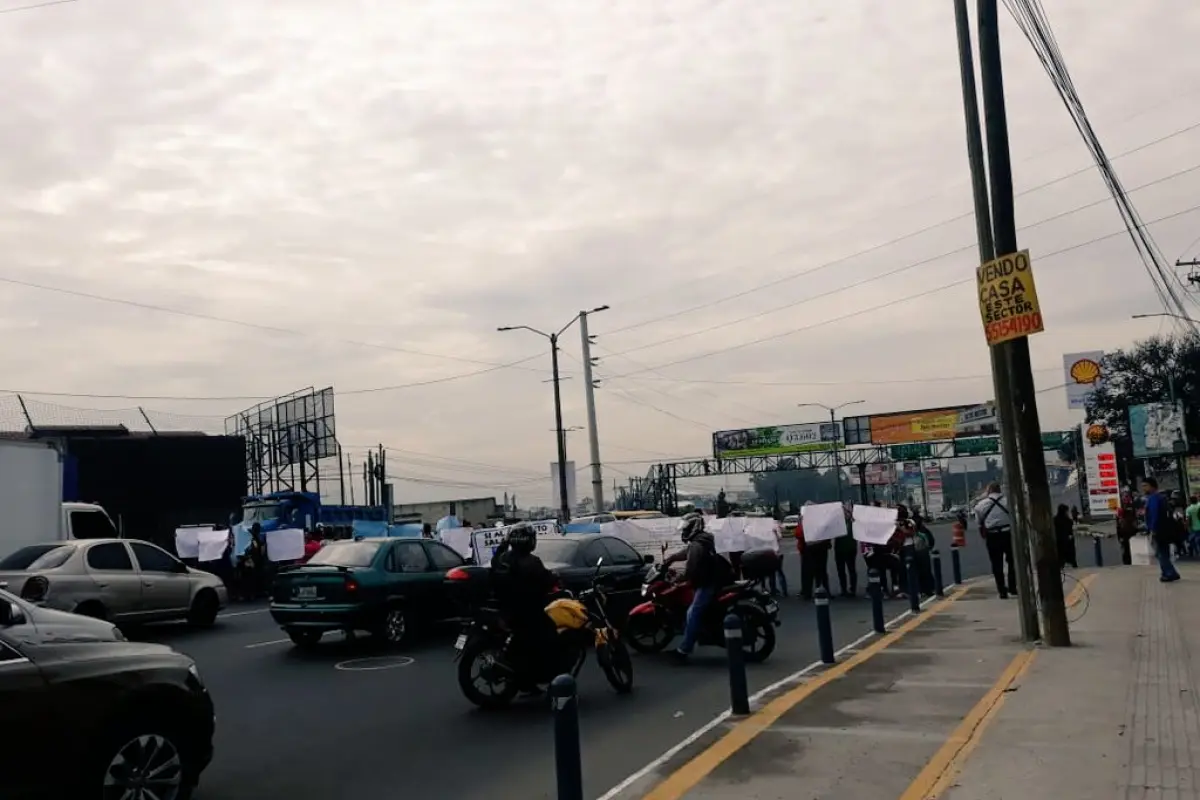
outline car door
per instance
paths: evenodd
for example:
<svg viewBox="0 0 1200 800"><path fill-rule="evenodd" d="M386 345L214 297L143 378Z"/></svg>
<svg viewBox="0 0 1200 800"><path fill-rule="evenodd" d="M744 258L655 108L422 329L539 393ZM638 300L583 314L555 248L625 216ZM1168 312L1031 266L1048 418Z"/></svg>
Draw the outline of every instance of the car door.
<svg viewBox="0 0 1200 800"><path fill-rule="evenodd" d="M134 567L132 558L125 542L98 542L88 547L85 558L86 567L94 586L96 600L101 604L108 619L116 621L138 618L143 613L141 577Z"/></svg>
<svg viewBox="0 0 1200 800"><path fill-rule="evenodd" d="M131 541L129 545L134 555L141 579L143 612L146 619L179 617L186 613L190 605L191 595L191 578L183 564L168 553L154 545L145 542Z"/></svg>
<svg viewBox="0 0 1200 800"><path fill-rule="evenodd" d="M615 537L606 537L601 540L607 553L602 571L609 587L610 613L617 619L622 619L639 599L646 569L645 559L633 547L623 540Z"/></svg>
<svg viewBox="0 0 1200 800"><path fill-rule="evenodd" d="M459 608L449 595L450 587L444 577L447 571L465 565L465 560L451 548L438 542L424 541L423 543L429 558L430 570L436 579L431 585L431 595L435 599L429 604L428 609L434 619L445 619L456 614Z"/></svg>
<svg viewBox="0 0 1200 800"><path fill-rule="evenodd" d="M389 574L389 599L402 597L409 608L414 608L422 615L429 615L432 610L428 606L437 601L435 587L441 589L442 573L435 572L420 539L406 539L393 543L385 561L385 568Z"/></svg>
<svg viewBox="0 0 1200 800"><path fill-rule="evenodd" d="M61 723L48 697L48 686L37 666L18 649L15 641L0 630L0 728L8 733L0 750L0 779L4 784L5 798L12 797L16 800L33 796L34 781L45 781L47 773L40 767L52 761L54 744L63 734L57 727ZM1 594L0 602L8 602Z"/></svg>
<svg viewBox="0 0 1200 800"><path fill-rule="evenodd" d="M596 562L602 558L605 566L610 561L610 557L601 539L589 539L581 544L573 566L559 571L565 587L576 593L591 587L593 577L597 575ZM603 574L604 567L602 564L600 574Z"/></svg>

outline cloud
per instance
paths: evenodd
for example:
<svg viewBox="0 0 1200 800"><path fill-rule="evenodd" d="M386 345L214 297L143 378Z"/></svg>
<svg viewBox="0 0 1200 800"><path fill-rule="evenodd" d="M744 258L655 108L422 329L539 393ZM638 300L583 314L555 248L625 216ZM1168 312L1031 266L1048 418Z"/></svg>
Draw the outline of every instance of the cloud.
<svg viewBox="0 0 1200 800"><path fill-rule="evenodd" d="M87 0L0 18L0 147L0 281L0 310L5 388L102 395L247 396L226 402L35 397L61 407L146 407L182 424L211 424L262 396L334 384L342 441L359 446L383 441L413 458L398 492L415 499L515 485L527 500L547 499L554 441L547 344L528 333L497 334L496 326L524 324L555 331L580 309L611 304L597 317L601 455L617 470L642 475L646 459L704 454L710 429L799 421L798 402L864 399L867 413L986 399L988 379L917 380L986 374L988 362L970 284L936 290L971 275L976 258L970 206L952 15L937 4L645 1L318 3ZM1197 141L1192 44L1200 33L1200 11L1188 3L1112 4L1100 15L1087 0L1063 0L1051 10L1062 49L1104 142L1123 177L1133 196L1148 221L1195 205ZM1158 328L1127 318L1158 306L1111 203L1064 213L1106 197L1097 175L1087 171L1017 197L1020 242L1032 250L1048 331L1030 340L1040 385L1054 387L1062 351L1119 347ZM1005 18L1002 32L1016 185L1020 193L1088 166L1088 156L1029 48ZM584 425L577 331L563 333L566 424ZM1181 253L1197 235L1198 212L1153 227L1168 258ZM399 391L355 394L350 390L439 380L535 355L527 365ZM1042 394L1043 427L1064 427L1074 419L1055 391ZM275 333L206 319L214 316L291 330ZM572 456L583 465L586 436L570 436ZM129 300L125 305L30 286Z"/></svg>

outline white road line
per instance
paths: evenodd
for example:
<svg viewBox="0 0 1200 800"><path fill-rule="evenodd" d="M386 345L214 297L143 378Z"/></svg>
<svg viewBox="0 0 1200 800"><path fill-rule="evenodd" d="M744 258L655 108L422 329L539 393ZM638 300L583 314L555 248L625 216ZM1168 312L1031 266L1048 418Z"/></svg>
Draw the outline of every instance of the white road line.
<svg viewBox="0 0 1200 800"><path fill-rule="evenodd" d="M266 613L270 609L266 608L257 609L242 611L218 614L217 619L222 619L262 613Z"/></svg>
<svg viewBox="0 0 1200 800"><path fill-rule="evenodd" d="M664 764L712 730L728 720L731 716L730 711L726 709L709 722L598 798L597 800L614 800L630 787ZM750 696L750 703L753 707L763 698L796 681L824 665L822 661L815 661L802 669L781 679ZM872 631L862 636L835 652L835 656L839 658L877 635ZM912 615L911 609L888 621L887 625L889 629ZM932 596L921 603L922 607L945 598ZM963 583L969 583L969 579Z"/></svg>
<svg viewBox="0 0 1200 800"><path fill-rule="evenodd" d="M275 645L291 642L290 638L283 638L285 639L272 640L245 645L243 649L253 649Z"/></svg>

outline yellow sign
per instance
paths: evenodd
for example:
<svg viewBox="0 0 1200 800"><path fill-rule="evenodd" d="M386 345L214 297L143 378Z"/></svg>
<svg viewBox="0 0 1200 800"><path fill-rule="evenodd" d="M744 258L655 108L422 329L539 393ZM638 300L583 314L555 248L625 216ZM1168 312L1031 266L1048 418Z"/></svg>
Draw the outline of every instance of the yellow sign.
<svg viewBox="0 0 1200 800"><path fill-rule="evenodd" d="M977 291L981 316L988 344L993 345L1044 331L1044 326L1027 249L1014 254L1005 255L983 264L977 268Z"/></svg>

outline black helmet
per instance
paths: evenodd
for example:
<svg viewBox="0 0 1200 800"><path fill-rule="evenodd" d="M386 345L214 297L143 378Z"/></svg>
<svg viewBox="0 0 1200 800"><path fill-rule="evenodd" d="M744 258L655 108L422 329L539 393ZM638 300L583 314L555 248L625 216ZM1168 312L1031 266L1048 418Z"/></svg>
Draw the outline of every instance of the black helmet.
<svg viewBox="0 0 1200 800"><path fill-rule="evenodd" d="M515 525L510 528L505 541L516 554L529 554L536 548L537 533L531 524L523 522Z"/></svg>
<svg viewBox="0 0 1200 800"><path fill-rule="evenodd" d="M685 543L689 542L698 534L704 530L704 519L702 514L696 511L692 511L682 517L679 526L681 537Z"/></svg>

